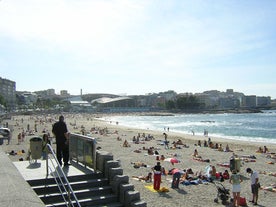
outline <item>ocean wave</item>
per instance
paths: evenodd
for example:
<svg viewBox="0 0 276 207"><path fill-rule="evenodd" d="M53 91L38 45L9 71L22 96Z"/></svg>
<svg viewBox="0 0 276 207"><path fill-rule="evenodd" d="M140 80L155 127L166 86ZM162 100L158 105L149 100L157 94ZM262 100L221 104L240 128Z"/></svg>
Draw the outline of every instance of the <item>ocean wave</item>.
<svg viewBox="0 0 276 207"><path fill-rule="evenodd" d="M257 114L188 114L184 114L166 117L162 116L112 116L106 118L114 123L119 122L122 126L133 127L143 129L160 130L169 127L171 131L186 134L190 134L192 130L197 134L203 134L204 130L208 131L210 136L219 137L226 139L260 142L276 143L276 118L275 114L267 116L268 113L259 113Z"/></svg>

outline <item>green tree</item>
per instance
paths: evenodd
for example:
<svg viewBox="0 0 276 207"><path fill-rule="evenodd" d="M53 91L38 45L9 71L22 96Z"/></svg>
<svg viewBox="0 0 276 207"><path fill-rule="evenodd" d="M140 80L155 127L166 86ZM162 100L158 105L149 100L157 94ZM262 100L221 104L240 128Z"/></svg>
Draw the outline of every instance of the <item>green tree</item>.
<svg viewBox="0 0 276 207"><path fill-rule="evenodd" d="M175 109L176 107L175 106L175 102L172 100L170 100L166 102L166 108L169 109Z"/></svg>
<svg viewBox="0 0 276 207"><path fill-rule="evenodd" d="M185 96L177 98L176 103L177 108L180 109L198 109L200 107L200 103L198 99L195 96L191 95L189 96Z"/></svg>

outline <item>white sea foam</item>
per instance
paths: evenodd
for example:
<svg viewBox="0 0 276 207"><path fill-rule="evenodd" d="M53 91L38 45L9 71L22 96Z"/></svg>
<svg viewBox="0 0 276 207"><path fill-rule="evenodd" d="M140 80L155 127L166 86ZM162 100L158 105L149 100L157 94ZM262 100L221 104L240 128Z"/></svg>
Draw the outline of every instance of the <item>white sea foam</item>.
<svg viewBox="0 0 276 207"><path fill-rule="evenodd" d="M272 143L276 143L276 117L274 112L265 112L267 113L245 114L184 114L172 116L116 116L108 117L109 121L115 123L118 121L121 125L130 127L141 128L139 129L163 130L169 126L171 132L172 131L180 133L189 134L193 131L197 134L203 134L204 129L209 132L209 136L218 137L226 139Z"/></svg>

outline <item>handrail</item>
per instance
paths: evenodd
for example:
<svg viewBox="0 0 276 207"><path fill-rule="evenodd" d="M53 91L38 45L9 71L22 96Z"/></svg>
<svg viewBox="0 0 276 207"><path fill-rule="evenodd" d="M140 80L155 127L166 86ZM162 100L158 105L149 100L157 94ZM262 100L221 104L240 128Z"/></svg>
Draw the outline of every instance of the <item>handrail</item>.
<svg viewBox="0 0 276 207"><path fill-rule="evenodd" d="M82 207L81 206L70 184L62 168L57 159L54 151L51 145L47 143L47 147L51 153L51 154L54 159L54 161L51 158L50 160L48 154L47 152L46 163L46 178L48 178L49 173L49 169L50 169L52 173L53 171L49 165L49 159L53 166L57 166L57 170L56 171L57 177L55 176L53 176L56 182L60 192L65 202L66 206L70 206L74 207L75 206L74 204L78 207ZM63 192L66 192L68 201L63 193ZM73 199L71 199L71 195L73 195ZM60 185L58 181L58 179L60 181ZM73 203L73 202L74 199L75 202L76 203ZM66 187L67 185L67 189Z"/></svg>

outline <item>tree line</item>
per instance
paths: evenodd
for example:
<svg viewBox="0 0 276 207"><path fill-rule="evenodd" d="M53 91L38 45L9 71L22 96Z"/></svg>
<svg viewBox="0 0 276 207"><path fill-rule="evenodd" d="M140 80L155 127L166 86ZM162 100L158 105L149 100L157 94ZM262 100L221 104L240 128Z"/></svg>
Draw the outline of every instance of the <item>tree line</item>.
<svg viewBox="0 0 276 207"><path fill-rule="evenodd" d="M189 96L185 96L179 97L175 100L170 100L166 102L166 109L171 110L175 109L182 110L190 110L199 109L203 107L203 105L196 96L191 95Z"/></svg>

